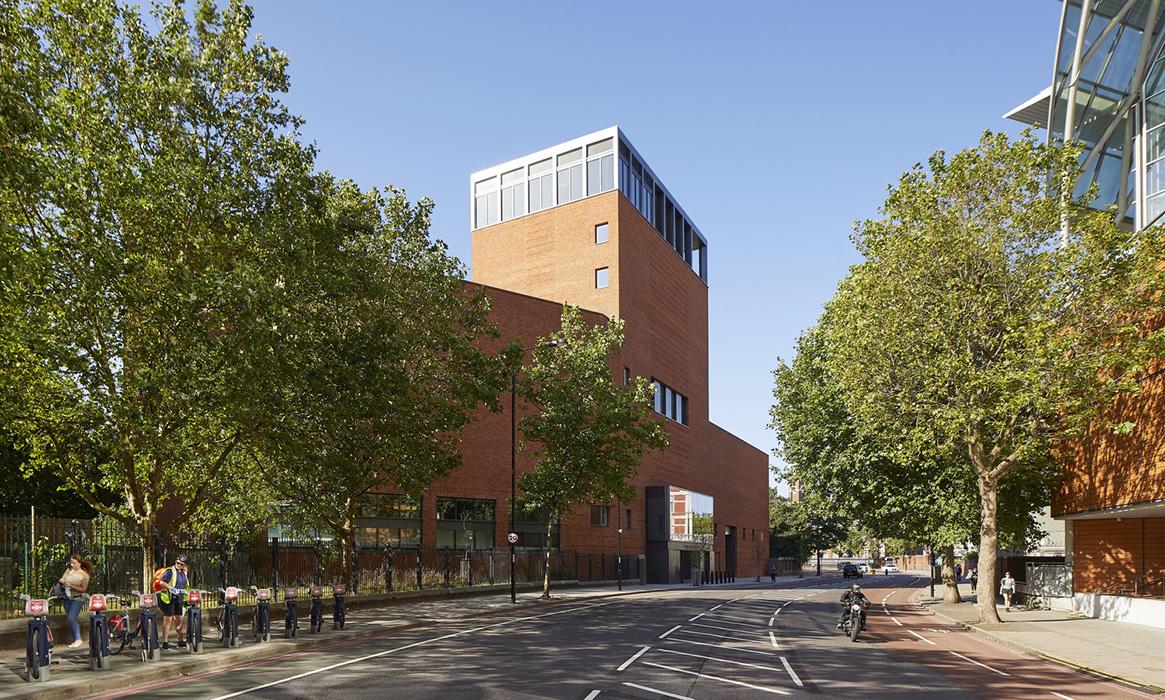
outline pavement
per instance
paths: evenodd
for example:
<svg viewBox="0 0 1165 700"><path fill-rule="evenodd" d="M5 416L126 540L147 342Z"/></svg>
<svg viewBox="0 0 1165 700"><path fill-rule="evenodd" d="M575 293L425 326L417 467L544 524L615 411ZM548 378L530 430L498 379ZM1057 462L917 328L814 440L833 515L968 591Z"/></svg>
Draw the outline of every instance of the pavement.
<svg viewBox="0 0 1165 700"><path fill-rule="evenodd" d="M1000 605L997 609L1004 624L979 624L976 598L968 583L960 584L960 594L965 602L958 604L945 604L928 596L929 588L919 592L918 601L924 608L952 624L966 628L1007 647L1037 657L1047 659L1090 674L1136 687L1153 694L1165 694L1165 630L1141 625L1090 618L1068 612L1048 610L1025 610L1015 606L1009 612Z"/></svg>
<svg viewBox="0 0 1165 700"><path fill-rule="evenodd" d="M108 657L107 671L93 672L88 669L87 647L70 651L59 641L55 648L47 681L28 683L24 677L24 648L0 648L0 698L60 698L64 692L73 697L85 697L202 675L220 673L224 669L266 663L269 659L356 648L370 639L390 639L403 632L422 630L475 620L487 620L520 612L551 610L599 599L695 588L689 585L627 585L621 593L613 585L553 588L551 601L542 600L539 592L519 591L517 605L511 603L508 593L427 599L404 603L394 602L389 607L350 609L344 631L331 630L330 601L325 603L326 625L321 635L309 634L305 617L301 612L298 638L282 639L283 605L272 606L272 640L261 644L250 641L247 617L241 619L242 648L224 649L218 643L212 620L204 617L205 634L216 636L204 642L204 651L196 656L180 650L163 651L162 661L143 663L138 652L127 649L118 656ZM743 578L743 583L700 586L699 590L756 585ZM778 577L779 581L796 581L800 577Z"/></svg>

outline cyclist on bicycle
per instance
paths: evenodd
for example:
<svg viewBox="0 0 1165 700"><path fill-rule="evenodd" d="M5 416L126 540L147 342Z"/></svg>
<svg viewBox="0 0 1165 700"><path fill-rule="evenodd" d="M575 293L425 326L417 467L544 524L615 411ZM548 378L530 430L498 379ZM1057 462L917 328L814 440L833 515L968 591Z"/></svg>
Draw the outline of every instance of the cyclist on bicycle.
<svg viewBox="0 0 1165 700"><path fill-rule="evenodd" d="M158 597L163 618L161 638L161 648L170 649L168 640L171 627L175 627L177 635L177 648L185 648L183 605L185 595L190 583L188 573L188 559L184 554L176 558L174 565L164 570L159 581Z"/></svg>

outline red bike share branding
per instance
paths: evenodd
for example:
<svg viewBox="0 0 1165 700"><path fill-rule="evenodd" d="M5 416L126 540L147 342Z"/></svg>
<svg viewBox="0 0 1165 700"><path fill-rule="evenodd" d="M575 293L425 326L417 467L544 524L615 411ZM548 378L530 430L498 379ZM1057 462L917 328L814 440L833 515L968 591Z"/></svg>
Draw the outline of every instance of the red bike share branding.
<svg viewBox="0 0 1165 700"><path fill-rule="evenodd" d="M231 586L225 589L225 599L229 601L237 601L239 596L239 591L237 587Z"/></svg>
<svg viewBox="0 0 1165 700"><path fill-rule="evenodd" d="M107 606L106 596L102 594L92 594L89 599L89 610L96 612L104 611Z"/></svg>
<svg viewBox="0 0 1165 700"><path fill-rule="evenodd" d="M201 592L197 589L193 589L188 592L188 600L190 604L195 605L200 604L201 600Z"/></svg>
<svg viewBox="0 0 1165 700"><path fill-rule="evenodd" d="M268 601L271 597L271 590L268 588L257 589L256 596L257 600L264 601Z"/></svg>
<svg viewBox="0 0 1165 700"><path fill-rule="evenodd" d="M156 603L156 599L154 594L150 593L141 595L141 607L146 608L150 608L154 607Z"/></svg>
<svg viewBox="0 0 1165 700"><path fill-rule="evenodd" d="M342 595L346 593L346 586L343 584L335 584L334 587L334 593L337 595Z"/></svg>
<svg viewBox="0 0 1165 700"><path fill-rule="evenodd" d="M45 615L48 611L48 601L43 599L31 599L26 601L25 609L25 613L29 615Z"/></svg>
<svg viewBox="0 0 1165 700"><path fill-rule="evenodd" d="M320 597L322 594L322 588L319 586L311 586L310 592L313 597Z"/></svg>

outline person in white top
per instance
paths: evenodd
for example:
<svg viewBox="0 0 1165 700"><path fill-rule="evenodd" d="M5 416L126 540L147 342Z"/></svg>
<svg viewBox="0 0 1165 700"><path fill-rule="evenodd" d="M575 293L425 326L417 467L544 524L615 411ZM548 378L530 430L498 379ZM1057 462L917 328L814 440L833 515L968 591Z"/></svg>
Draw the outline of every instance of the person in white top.
<svg viewBox="0 0 1165 700"><path fill-rule="evenodd" d="M1004 599L1006 610L1010 612L1011 602L1011 598L1015 591L1015 580L1011 575L1009 571L1005 571L1004 575L1000 583L1000 592Z"/></svg>

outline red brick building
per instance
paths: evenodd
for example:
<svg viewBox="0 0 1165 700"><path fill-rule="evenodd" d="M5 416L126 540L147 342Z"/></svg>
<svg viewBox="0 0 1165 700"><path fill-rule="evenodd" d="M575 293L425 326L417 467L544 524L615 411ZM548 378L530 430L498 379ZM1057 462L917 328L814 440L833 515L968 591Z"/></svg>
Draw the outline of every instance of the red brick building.
<svg viewBox="0 0 1165 700"><path fill-rule="evenodd" d="M706 239L616 126L476 173L471 178L473 280L492 298L492 313L504 340L519 338L528 347L558 328L563 302L579 305L596 324L609 317L625 319L625 343L612 368L612 382L643 376L656 384L655 409L666 425L670 446L645 458L634 481L637 497L630 503L585 504L561 523L553 545L563 550L615 554L621 526L623 555L645 555L648 581L682 581L696 565L753 576L767 557L767 455L711 422L708 407L708 264ZM431 486L420 505L387 496L368 513L366 539L383 538L430 547L484 548L506 546L510 482L510 413L482 412L463 435L463 467ZM520 517L514 528L523 547L541 547L545 539L544 525ZM518 453L518 473L532 466L528 456Z"/></svg>

